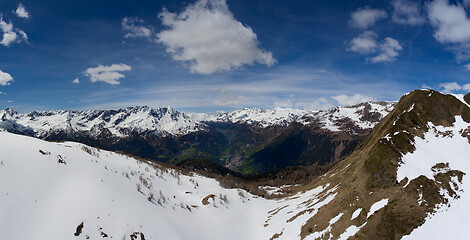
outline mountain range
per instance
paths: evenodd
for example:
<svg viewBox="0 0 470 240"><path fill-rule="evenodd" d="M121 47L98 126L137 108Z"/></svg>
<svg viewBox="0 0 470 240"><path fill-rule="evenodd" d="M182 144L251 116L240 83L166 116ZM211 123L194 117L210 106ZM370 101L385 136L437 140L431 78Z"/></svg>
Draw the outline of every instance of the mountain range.
<svg viewBox="0 0 470 240"><path fill-rule="evenodd" d="M388 113L365 121L372 122L378 119L373 128L350 127L354 119L348 117L342 124L335 124L337 131L327 128L320 115L334 120L344 109L338 108L322 112L309 113L295 119L282 129L272 146L283 143L281 136L297 136L296 128L341 133L353 135L363 134L363 138L350 153L329 164L326 170L305 181L286 185L272 185L233 176L231 172L219 173L200 171L193 161L192 169L175 166L153 160L137 159L128 155L108 151L73 142L49 142L33 137L35 128L22 125L27 117L9 110L1 125L25 132L30 137L5 131L0 132L0 143L2 150L0 157L0 239L253 239L465 239L470 233L467 220L470 215L470 185L467 174L470 170L470 95L447 95L431 90L417 90L403 96ZM212 131L212 124L227 124L227 122L196 121L194 126L201 126L201 130L189 133ZM286 168L279 177L287 177L300 173L294 168ZM365 103L345 110L368 108L372 103Z"/></svg>
<svg viewBox="0 0 470 240"><path fill-rule="evenodd" d="M324 164L335 161L350 153L362 139L394 106L396 102L366 102L355 106L337 107L324 111L313 111L285 108L264 109L254 108L213 114L183 113L170 108L152 108L144 106L113 110L96 110L74 111L69 110L51 111L38 111L22 114L10 109L0 111L0 128L9 132L21 134L51 141L75 141L108 150L120 151L139 157L176 164L187 159L199 159L208 160L245 173L265 172L287 166L298 165ZM313 162L308 155L322 156ZM311 143L316 142L314 149ZM272 161L274 154L276 159Z"/></svg>

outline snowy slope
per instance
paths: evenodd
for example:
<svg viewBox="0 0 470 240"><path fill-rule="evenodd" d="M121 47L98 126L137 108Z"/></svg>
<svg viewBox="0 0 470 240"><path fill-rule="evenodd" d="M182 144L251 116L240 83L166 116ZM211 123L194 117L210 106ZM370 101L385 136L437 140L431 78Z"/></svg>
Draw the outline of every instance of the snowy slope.
<svg viewBox="0 0 470 240"><path fill-rule="evenodd" d="M470 130L470 123L465 122L460 116L456 116L456 121L452 127L435 126L431 123L427 123L430 129L423 137L425 138L415 137L415 143L416 150L403 156L402 163L399 167L397 173L397 180L400 181L406 177L410 181L422 175L432 180L438 172L454 170L459 170L466 174L461 181L456 177L452 177L451 182L451 186L458 196L450 196L446 189L441 189L441 193L447 197L448 204L442 204L435 209L435 213L428 215L425 223L403 239L463 239L470 235L469 220L470 222L470 180L468 176L470 173L470 144L468 138L461 135L468 134ZM439 163L448 164L447 168L437 172L433 167ZM445 231L442 229L445 225Z"/></svg>
<svg viewBox="0 0 470 240"><path fill-rule="evenodd" d="M138 161L129 157L71 142L59 143L52 143L29 137L4 132L0 132L0 144L2 148L0 158L0 239L48 239L141 239L141 232L147 239L269 239L277 233L282 235L277 239L299 239L301 227L307 219L315 215L319 208L335 197L336 186L325 185L291 197L279 200L269 200L254 196L242 190L221 188L217 181L197 175L188 176L173 170ZM308 207L309 212L303 211Z"/></svg>

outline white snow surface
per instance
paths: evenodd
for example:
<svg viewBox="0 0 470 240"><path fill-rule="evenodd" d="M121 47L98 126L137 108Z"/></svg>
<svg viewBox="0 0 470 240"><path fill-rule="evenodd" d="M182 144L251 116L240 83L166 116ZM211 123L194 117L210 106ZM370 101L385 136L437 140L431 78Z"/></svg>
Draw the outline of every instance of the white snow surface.
<svg viewBox="0 0 470 240"><path fill-rule="evenodd" d="M0 132L0 239L22 240L87 239L130 239L130 234L137 232L143 233L146 239L269 239L276 233L282 233L278 239L300 239L301 228L307 220L316 214L321 207L329 203L336 195L337 186L333 187L326 185L279 200L269 200L252 195L241 189L223 189L216 180L196 175L183 175L174 170L156 167L123 155L96 149L74 142L54 143L6 132ZM77 228L83 222L82 234L74 236ZM207 197L208 204L204 205L202 200ZM154 196L149 201L152 192Z"/></svg>
<svg viewBox="0 0 470 240"><path fill-rule="evenodd" d="M358 217L362 210L362 208L359 208L353 212L351 219L352 220Z"/></svg>
<svg viewBox="0 0 470 240"><path fill-rule="evenodd" d="M468 161L470 154L470 146L468 142L468 139L461 136L461 132L469 127L470 124L465 122L461 116L455 116L455 122L452 127L435 126L430 122L428 123L429 131L425 133L424 138L415 137L414 142L416 150L412 153L405 154L402 158L402 162L397 170L397 180L400 181L406 177L408 178L408 182L422 175L433 180L435 172L432 171L432 167L438 163L449 163L449 168L458 170L470 168L470 162ZM444 132L448 135L443 135Z"/></svg>
<svg viewBox="0 0 470 240"><path fill-rule="evenodd" d="M361 228L367 224L367 222L362 225L358 227L358 226L353 225L347 228L344 233L341 234L337 240L346 240L355 235Z"/></svg>
<svg viewBox="0 0 470 240"><path fill-rule="evenodd" d="M465 101L464 96L466 95L460 94L450 94L453 96L469 107L470 107L470 104Z"/></svg>
<svg viewBox="0 0 470 240"><path fill-rule="evenodd" d="M455 199L447 195L449 205L440 206L436 209L436 213L429 215L424 224L416 229L409 235L402 239L466 239L470 234L470 180L468 176L470 172L470 145L468 139L462 136L462 131L469 128L470 124L465 122L460 116L455 116L456 121L452 127L435 126L431 123L427 123L431 130L424 134L424 138L415 137L414 142L416 150L403 156L402 163L399 167L397 173L397 178L399 181L407 177L409 181L419 176L423 175L430 179L434 179L434 172L430 169L435 165L439 163L448 163L451 170L457 170L467 173L463 177L461 184L457 179L452 179L451 185L458 193L460 197ZM448 195L445 190L441 190L441 194Z"/></svg>
<svg viewBox="0 0 470 240"><path fill-rule="evenodd" d="M324 229L324 230L317 232L315 232L307 237L307 239L319 239L325 236L326 236L330 237L327 239L333 239L334 237L331 233L331 229L333 224L334 224L341 218L344 213L339 213L338 215L332 218L329 222L329 226Z"/></svg>
<svg viewBox="0 0 470 240"><path fill-rule="evenodd" d="M367 219L368 218L371 216L376 212L387 205L388 203L388 199L383 199L375 203L371 206L369 211L367 215Z"/></svg>

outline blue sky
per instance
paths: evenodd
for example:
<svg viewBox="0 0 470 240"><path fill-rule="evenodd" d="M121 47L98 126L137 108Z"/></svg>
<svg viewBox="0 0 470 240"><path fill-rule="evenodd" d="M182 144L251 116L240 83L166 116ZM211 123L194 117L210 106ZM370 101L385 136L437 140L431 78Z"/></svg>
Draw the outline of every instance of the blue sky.
<svg viewBox="0 0 470 240"><path fill-rule="evenodd" d="M464 93L469 91L470 47L470 0L448 2L444 0L420 1L397 0L391 1L270 1L265 0L133 1L23 1L0 1L1 20L0 25L0 108L10 107L22 112L36 110L117 108L137 105L170 106L182 111L210 112L248 107L270 108L275 106L311 109L321 109L336 105L347 105L366 100L397 100L404 94L412 90L427 87L446 92Z"/></svg>

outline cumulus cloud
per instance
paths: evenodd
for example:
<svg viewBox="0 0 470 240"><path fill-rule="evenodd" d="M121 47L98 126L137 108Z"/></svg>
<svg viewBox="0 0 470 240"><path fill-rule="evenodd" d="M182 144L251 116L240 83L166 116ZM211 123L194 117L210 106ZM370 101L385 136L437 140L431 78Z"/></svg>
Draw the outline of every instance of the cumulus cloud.
<svg viewBox="0 0 470 240"><path fill-rule="evenodd" d="M30 18L30 15L22 4L20 3L17 8L14 12L17 16L21 18L28 19Z"/></svg>
<svg viewBox="0 0 470 240"><path fill-rule="evenodd" d="M75 84L79 84L80 82L78 77L76 78L72 81L71 82Z"/></svg>
<svg viewBox="0 0 470 240"><path fill-rule="evenodd" d="M443 88L442 92L446 94L451 93L458 91L470 91L470 84L467 84L461 85L456 82L447 82L439 85L440 88ZM468 65L470 65L469 63Z"/></svg>
<svg viewBox="0 0 470 240"><path fill-rule="evenodd" d="M352 39L350 44L350 48L348 50L362 54L367 54L372 53L376 51L378 46L377 41L376 42L377 34L374 32L370 31L366 31L362 33L357 37Z"/></svg>
<svg viewBox="0 0 470 240"><path fill-rule="evenodd" d="M0 85L6 86L4 85L11 85L9 84L13 81L13 77L8 73L4 72L0 70Z"/></svg>
<svg viewBox="0 0 470 240"><path fill-rule="evenodd" d="M446 0L435 0L427 5L427 9L429 21L435 30L434 37L439 43L447 44L446 49L453 52L455 55L457 62L459 62L470 59L470 18L467 17L466 8L470 6L469 1L465 1L461 4L453 4Z"/></svg>
<svg viewBox="0 0 470 240"><path fill-rule="evenodd" d="M465 10L463 6L450 4L447 0L435 0L428 5L428 17L431 23L436 30L434 34L436 40L442 43L459 43L468 42L470 39L470 20L467 16Z"/></svg>
<svg viewBox="0 0 470 240"><path fill-rule="evenodd" d="M122 64L113 64L109 66L100 65L97 67L92 68L88 68L84 73L85 75L89 77L91 82L104 82L113 85L121 84L118 80L125 77L126 76L118 72L126 71L130 71L131 67L125 64L120 63Z"/></svg>
<svg viewBox="0 0 470 240"><path fill-rule="evenodd" d="M367 7L363 8L359 8L355 11L351 13L351 18L349 22L349 24L353 27L359 28L361 29L365 29L370 26L373 26L376 22L380 20L388 17L388 15L384 10L378 9L371 9Z"/></svg>
<svg viewBox="0 0 470 240"><path fill-rule="evenodd" d="M376 40L377 36L376 32L369 31L365 31L351 41L348 50L362 54L371 54L378 53L378 55L373 57L368 57L367 61L374 63L395 61L400 52L403 48L399 42L391 37L386 37L381 44Z"/></svg>
<svg viewBox="0 0 470 240"><path fill-rule="evenodd" d="M126 32L125 36L123 37L128 38L136 38L141 37L151 39L154 35L154 30L152 27L148 26L144 26L145 22L143 20L136 18L128 17L124 17L121 23L122 30Z"/></svg>
<svg viewBox="0 0 470 240"><path fill-rule="evenodd" d="M412 25L420 25L426 22L425 17L421 15L420 9L419 2L414 2L407 0L393 0L392 3L393 9L392 20L397 23L401 24Z"/></svg>
<svg viewBox="0 0 470 240"><path fill-rule="evenodd" d="M256 35L251 28L238 21L229 10L225 0L200 0L195 3L188 6L180 14L172 13L165 9L158 15L166 29L157 34L157 41L165 46L167 52L171 55L174 60L182 61L188 64L191 72L202 74L211 74L216 72L227 71L239 68L245 65L251 65L256 62L264 65L271 66L277 61L272 57L272 53L259 48L259 42Z"/></svg>
<svg viewBox="0 0 470 240"><path fill-rule="evenodd" d="M15 42L19 42L22 40L18 38L18 33L22 37L24 41L25 41L29 40L26 34L23 30L19 29L18 28L14 29L13 23L4 21L2 16L0 16L0 29L3 33L1 38L0 43L1 44L5 46L10 46L11 43Z"/></svg>
<svg viewBox="0 0 470 240"><path fill-rule="evenodd" d="M399 50L400 52L403 48L398 41L390 37L386 37L383 42L380 46L380 52L377 56L369 58L369 59L372 63L387 62L396 61L396 58L399 54Z"/></svg>
<svg viewBox="0 0 470 240"><path fill-rule="evenodd" d="M343 94L343 95L332 96L331 98L337 101L339 105L353 105L364 102L370 101L374 101L375 99L370 97L359 94L355 94L350 96L346 95Z"/></svg>

